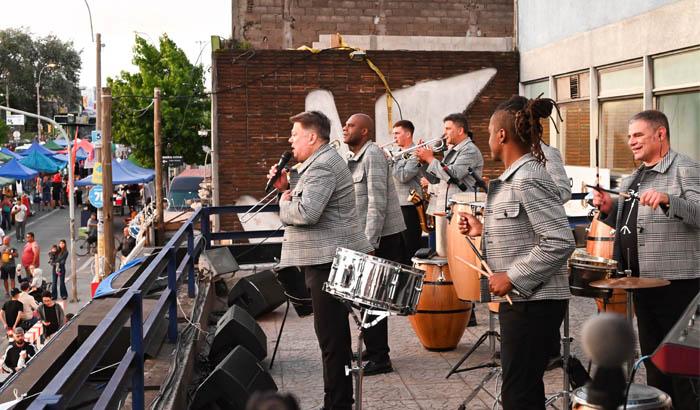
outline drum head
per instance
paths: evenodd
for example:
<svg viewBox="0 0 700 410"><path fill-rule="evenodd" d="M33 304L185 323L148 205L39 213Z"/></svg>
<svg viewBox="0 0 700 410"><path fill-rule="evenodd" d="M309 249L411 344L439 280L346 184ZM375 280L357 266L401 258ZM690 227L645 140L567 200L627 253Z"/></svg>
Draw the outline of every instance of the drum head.
<svg viewBox="0 0 700 410"><path fill-rule="evenodd" d="M627 404L627 409L634 410L658 410L671 409L671 399L665 392L650 386L636 384L632 384L630 388ZM585 405L588 408L598 408L602 409L602 407L589 403L589 396L587 388L585 386L575 390L573 394L573 404Z"/></svg>
<svg viewBox="0 0 700 410"><path fill-rule="evenodd" d="M588 254L585 249L578 248L580 249L576 249L570 258L570 263L573 265L591 266L600 267L608 269L616 269L617 265L617 261L614 260Z"/></svg>
<svg viewBox="0 0 700 410"><path fill-rule="evenodd" d="M443 266L448 264L447 258L438 256L429 259L421 258L417 258L415 257L410 260L413 262L414 266L419 265L434 265Z"/></svg>

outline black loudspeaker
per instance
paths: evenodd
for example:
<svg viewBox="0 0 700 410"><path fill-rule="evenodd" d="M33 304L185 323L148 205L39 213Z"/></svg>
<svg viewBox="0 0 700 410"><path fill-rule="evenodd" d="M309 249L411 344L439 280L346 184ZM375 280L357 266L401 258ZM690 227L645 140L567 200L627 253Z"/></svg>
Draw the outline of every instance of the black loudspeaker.
<svg viewBox="0 0 700 410"><path fill-rule="evenodd" d="M217 362L227 355L233 348L239 345L243 346L259 360L263 360L267 355L267 341L265 333L250 314L241 307L234 305L218 320L216 331L209 353L209 359L213 362Z"/></svg>
<svg viewBox="0 0 700 410"><path fill-rule="evenodd" d="M237 346L218 364L214 370L197 389L189 409L221 409L244 410L250 395L258 391L277 391L277 387L273 379L263 366L259 363L254 355L242 346Z"/></svg>
<svg viewBox="0 0 700 410"><path fill-rule="evenodd" d="M296 267L287 267L277 271L277 278L290 300L299 317L303 317L313 314L313 310L311 296L305 282L304 273Z"/></svg>
<svg viewBox="0 0 700 410"><path fill-rule="evenodd" d="M252 316L256 318L261 315L272 311L286 301L286 297L283 288L277 280L275 273L269 269L240 279L233 287L228 296L228 306L238 305L242 307Z"/></svg>

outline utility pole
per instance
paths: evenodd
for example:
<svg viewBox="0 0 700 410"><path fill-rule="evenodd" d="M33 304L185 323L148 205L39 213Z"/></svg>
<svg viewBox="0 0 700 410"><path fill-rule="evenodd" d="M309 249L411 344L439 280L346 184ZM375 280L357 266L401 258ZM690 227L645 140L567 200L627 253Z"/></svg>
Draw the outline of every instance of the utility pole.
<svg viewBox="0 0 700 410"><path fill-rule="evenodd" d="M163 197L162 154L161 129L160 92L160 88L154 88L154 122L153 126L154 136L154 147L156 190L156 246L164 239Z"/></svg>
<svg viewBox="0 0 700 410"><path fill-rule="evenodd" d="M111 113L112 103L111 89L108 87L103 88L101 97L103 113L102 118L102 157L103 179L103 193L104 243L104 264L103 275L111 274L114 270L115 257L114 252L115 248L114 244L112 202L113 187L112 182L112 168L111 129L112 117Z"/></svg>
<svg viewBox="0 0 700 410"><path fill-rule="evenodd" d="M96 130L101 130L101 64L101 33L96 33L95 37L96 41L96 87L95 91L96 113Z"/></svg>

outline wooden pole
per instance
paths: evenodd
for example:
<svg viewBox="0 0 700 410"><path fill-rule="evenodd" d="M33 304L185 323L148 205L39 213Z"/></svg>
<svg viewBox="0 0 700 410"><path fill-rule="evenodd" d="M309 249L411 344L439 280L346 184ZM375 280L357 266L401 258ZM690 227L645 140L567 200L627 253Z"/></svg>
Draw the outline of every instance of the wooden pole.
<svg viewBox="0 0 700 410"><path fill-rule="evenodd" d="M109 87L102 88L102 107L103 111L102 122L102 142L103 182L103 209L104 225L103 229L104 235L104 264L103 275L109 275L114 271L115 251L113 228L112 196L113 192L112 177L111 122L112 124L112 117L111 113L112 101L111 91Z"/></svg>
<svg viewBox="0 0 700 410"><path fill-rule="evenodd" d="M101 33L96 33L96 88L95 92L96 114L96 131L101 129L101 67Z"/></svg>
<svg viewBox="0 0 700 410"><path fill-rule="evenodd" d="M154 153L156 189L156 237L155 241L157 246L163 241L164 237L163 199L163 185L162 162L161 120L160 101L160 88L154 88L154 121L153 125L154 139Z"/></svg>

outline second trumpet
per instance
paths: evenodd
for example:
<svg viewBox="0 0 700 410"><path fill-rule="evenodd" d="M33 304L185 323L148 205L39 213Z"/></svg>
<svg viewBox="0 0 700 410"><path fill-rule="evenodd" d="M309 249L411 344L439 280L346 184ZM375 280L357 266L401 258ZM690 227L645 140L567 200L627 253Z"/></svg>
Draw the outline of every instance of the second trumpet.
<svg viewBox="0 0 700 410"><path fill-rule="evenodd" d="M437 152L443 151L446 147L446 135L444 135L439 138L436 138L422 143L406 149L400 151L392 155L392 161L396 161L400 159L408 159L417 149L429 147L432 151Z"/></svg>

